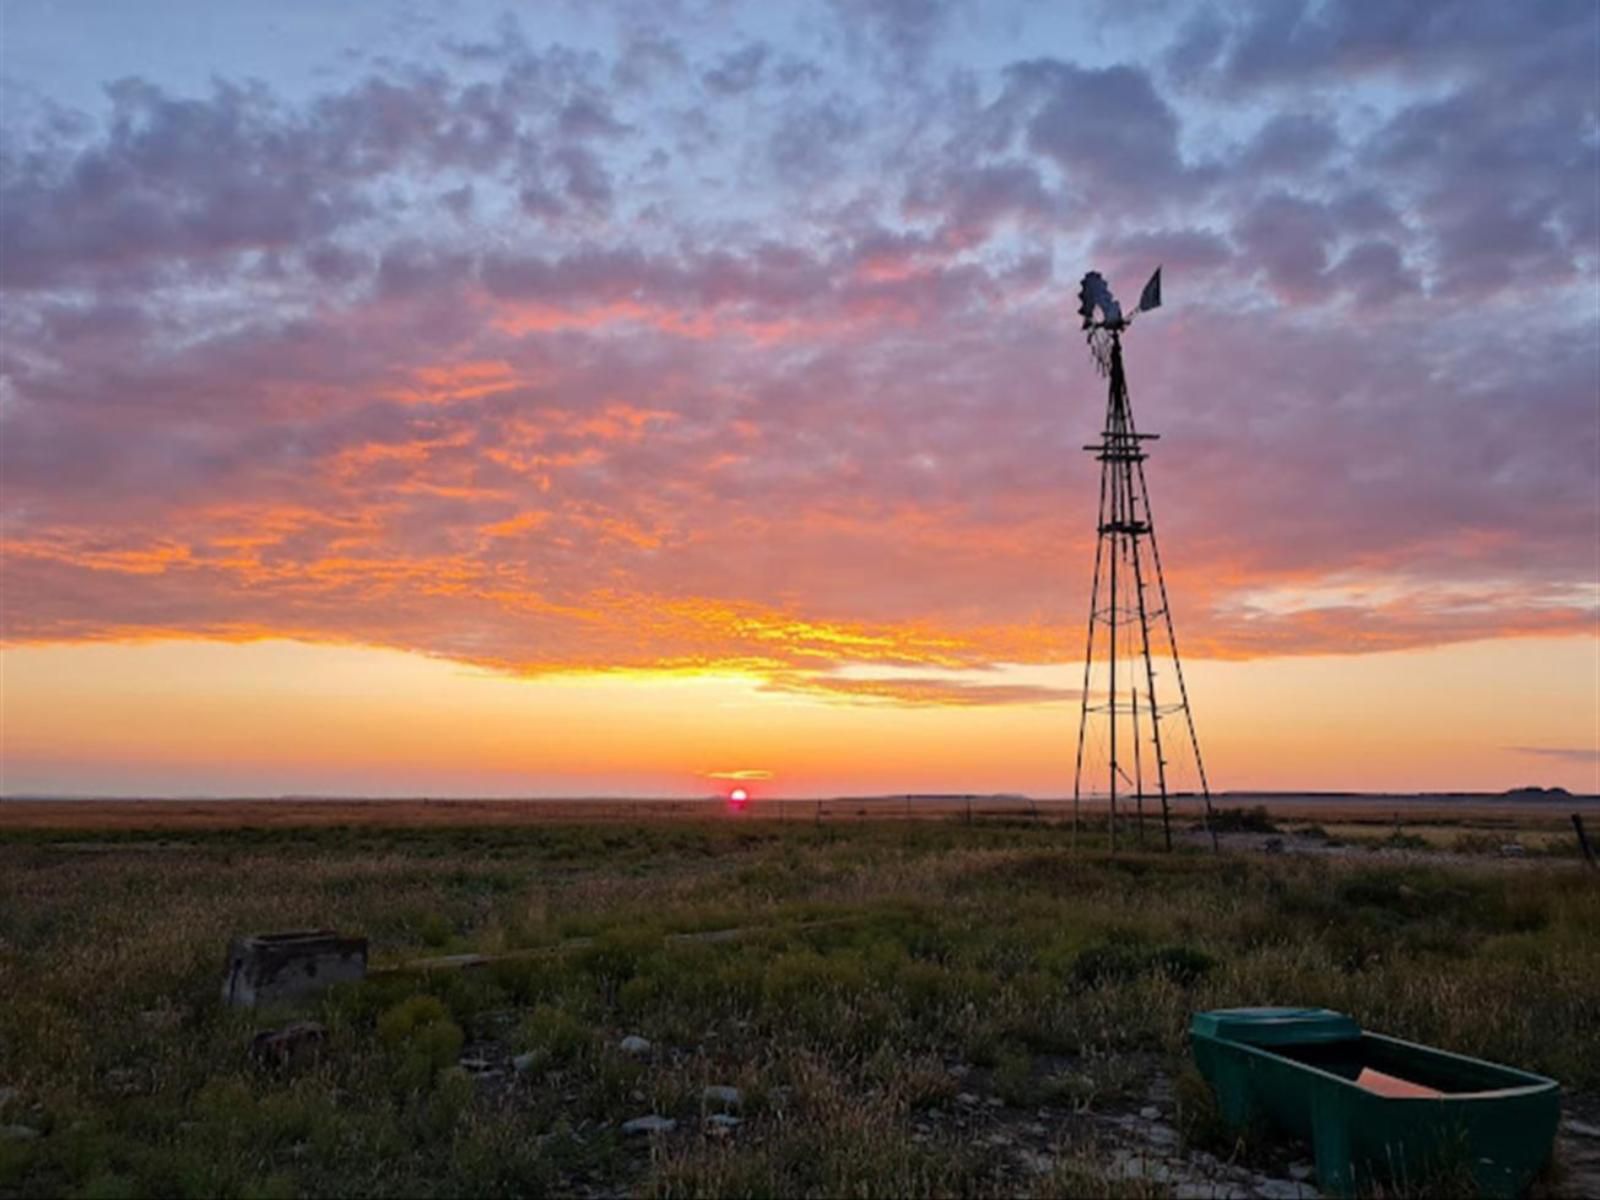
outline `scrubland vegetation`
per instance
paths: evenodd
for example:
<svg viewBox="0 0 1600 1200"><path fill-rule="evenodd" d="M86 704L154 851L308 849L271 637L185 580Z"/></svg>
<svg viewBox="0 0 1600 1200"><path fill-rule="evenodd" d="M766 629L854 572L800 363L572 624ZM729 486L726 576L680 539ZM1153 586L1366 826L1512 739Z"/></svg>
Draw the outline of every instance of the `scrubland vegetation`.
<svg viewBox="0 0 1600 1200"><path fill-rule="evenodd" d="M1600 885L1574 860L1394 863L1382 857L1106 853L1103 842L1032 822L815 825L731 821L598 826L119 831L86 844L83 831L8 831L0 845L0 1127L0 1195L185 1196L619 1194L1165 1194L1161 1180L1114 1171L1103 1118L1154 1104L1191 1145L1244 1162L1294 1151L1233 1142L1217 1128L1189 1066L1184 1034L1192 1010L1234 1004L1315 1004L1346 1010L1371 1028L1551 1074L1582 1102L1600 1088ZM283 1012L227 1010L218 1001L225 947L234 933L322 926L371 937L374 976ZM327 1027L320 1049L277 1065L250 1059L251 1034L299 1016ZM508 956L472 970L382 970L420 957L470 950ZM666 1134L626 1135L621 1123L649 1113L677 1122ZM652 1043L642 1054L619 1047L630 1034Z"/></svg>

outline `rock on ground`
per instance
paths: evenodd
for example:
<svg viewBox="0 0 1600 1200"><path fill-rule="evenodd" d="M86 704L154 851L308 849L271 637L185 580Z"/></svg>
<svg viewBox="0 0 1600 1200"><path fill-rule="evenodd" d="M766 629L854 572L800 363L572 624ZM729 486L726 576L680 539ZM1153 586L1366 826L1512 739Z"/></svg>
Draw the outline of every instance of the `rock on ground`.
<svg viewBox="0 0 1600 1200"><path fill-rule="evenodd" d="M655 1114L649 1114L624 1122L620 1130L626 1135L669 1133L676 1128L677 1121Z"/></svg>
<svg viewBox="0 0 1600 1200"><path fill-rule="evenodd" d="M260 1031L253 1036L249 1049L251 1057L261 1062L277 1066L285 1066L303 1057L313 1055L318 1052L326 1040L327 1030L322 1024L312 1021L295 1021L279 1029Z"/></svg>

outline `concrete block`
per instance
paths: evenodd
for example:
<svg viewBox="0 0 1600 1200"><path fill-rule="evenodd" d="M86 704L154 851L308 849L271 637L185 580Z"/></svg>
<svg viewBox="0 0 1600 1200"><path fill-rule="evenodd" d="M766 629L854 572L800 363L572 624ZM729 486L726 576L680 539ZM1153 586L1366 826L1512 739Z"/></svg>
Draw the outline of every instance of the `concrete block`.
<svg viewBox="0 0 1600 1200"><path fill-rule="evenodd" d="M367 971L368 945L365 937L345 937L329 929L248 935L234 939L230 944L226 977L222 988L223 1000L230 1005L250 1007L297 998L323 990L334 983L362 981Z"/></svg>

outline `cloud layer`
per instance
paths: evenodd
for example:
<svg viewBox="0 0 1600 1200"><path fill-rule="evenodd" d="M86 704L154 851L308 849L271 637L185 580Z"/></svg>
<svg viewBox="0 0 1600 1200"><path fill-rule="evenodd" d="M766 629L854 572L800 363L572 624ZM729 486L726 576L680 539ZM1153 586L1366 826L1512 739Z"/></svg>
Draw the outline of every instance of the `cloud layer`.
<svg viewBox="0 0 1600 1200"><path fill-rule="evenodd" d="M788 688L901 702L999 703L1062 698L982 681L996 663L1069 661L1078 651L1092 538L1093 464L1079 449L1095 430L1104 393L1074 332L1077 277L1093 265L1128 293L1163 262L1169 303L1129 339L1135 405L1157 442L1151 479L1185 652L1217 657L1356 652L1501 636L1595 629L1600 371L1600 120L1594 71L1600 16L1581 0L1524 19L1505 6L1247 4L1111 29L1112 61L1030 50L978 67L962 51L973 14L941 5L872 4L797 21L783 40L695 14L660 26L625 16L595 46L537 45L517 23L432 33L413 57L347 65L306 94L223 74L199 94L140 76L107 81L101 107L82 112L43 96L8 107L0 148L0 467L3 471L5 637L15 641L280 635L396 646L522 671L740 667ZM906 680L901 667L973 672L965 684Z"/></svg>

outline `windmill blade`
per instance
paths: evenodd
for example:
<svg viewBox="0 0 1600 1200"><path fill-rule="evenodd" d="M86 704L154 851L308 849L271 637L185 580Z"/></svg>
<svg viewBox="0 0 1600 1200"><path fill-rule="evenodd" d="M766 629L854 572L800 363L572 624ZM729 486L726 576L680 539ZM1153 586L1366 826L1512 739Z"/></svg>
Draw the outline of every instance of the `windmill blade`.
<svg viewBox="0 0 1600 1200"><path fill-rule="evenodd" d="M1141 293L1137 311L1144 312L1157 308L1161 306L1161 269L1159 265Z"/></svg>
<svg viewBox="0 0 1600 1200"><path fill-rule="evenodd" d="M1121 310L1103 276L1098 271L1090 271L1084 277L1080 286L1080 304L1079 309L1085 331L1095 324L1094 311L1099 308L1103 323L1118 325L1122 322Z"/></svg>

